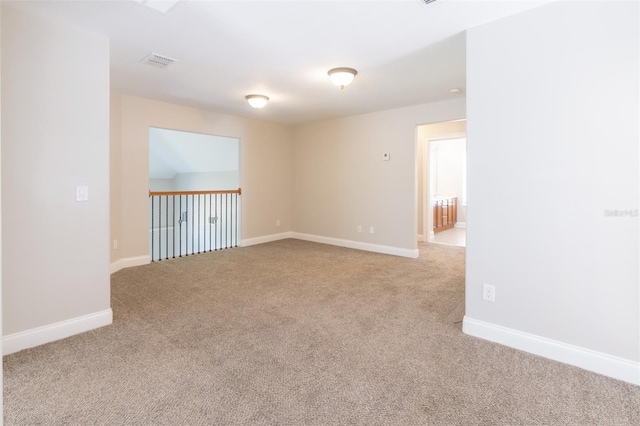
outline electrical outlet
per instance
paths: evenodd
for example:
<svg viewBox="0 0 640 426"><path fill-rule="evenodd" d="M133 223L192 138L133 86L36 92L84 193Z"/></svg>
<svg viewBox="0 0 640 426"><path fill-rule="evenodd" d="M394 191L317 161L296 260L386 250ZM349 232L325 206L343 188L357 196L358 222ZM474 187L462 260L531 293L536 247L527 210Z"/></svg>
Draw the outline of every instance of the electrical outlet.
<svg viewBox="0 0 640 426"><path fill-rule="evenodd" d="M357 227L357 232L360 233L362 232L362 227L363 226L359 225Z"/></svg>
<svg viewBox="0 0 640 426"><path fill-rule="evenodd" d="M113 241L113 250L117 250L118 248L118 241L119 240L115 239Z"/></svg>
<svg viewBox="0 0 640 426"><path fill-rule="evenodd" d="M495 302L495 286L487 284L483 284L483 299L487 301L494 302Z"/></svg>
<svg viewBox="0 0 640 426"><path fill-rule="evenodd" d="M370 226L370 231L369 229L370 233L370 234L374 234L374 227L372 226Z"/></svg>
<svg viewBox="0 0 640 426"><path fill-rule="evenodd" d="M278 227L282 224L281 223L279 219L277 220L276 221L276 227Z"/></svg>

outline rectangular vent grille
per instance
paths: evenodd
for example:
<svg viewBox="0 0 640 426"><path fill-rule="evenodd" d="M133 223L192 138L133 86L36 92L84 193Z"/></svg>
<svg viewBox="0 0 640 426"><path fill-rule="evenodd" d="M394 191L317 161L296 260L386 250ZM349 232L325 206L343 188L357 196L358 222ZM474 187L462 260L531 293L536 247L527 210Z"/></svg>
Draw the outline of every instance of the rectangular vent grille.
<svg viewBox="0 0 640 426"><path fill-rule="evenodd" d="M172 64L178 60L170 58L160 55L153 53L151 53L141 60L142 63L153 66L159 68L164 68Z"/></svg>

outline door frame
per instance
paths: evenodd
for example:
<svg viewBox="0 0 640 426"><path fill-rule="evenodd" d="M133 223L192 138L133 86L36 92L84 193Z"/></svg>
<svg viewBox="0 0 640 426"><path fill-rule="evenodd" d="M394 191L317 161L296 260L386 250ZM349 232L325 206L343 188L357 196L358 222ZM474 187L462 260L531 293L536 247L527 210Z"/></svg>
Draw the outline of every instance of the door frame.
<svg viewBox="0 0 640 426"><path fill-rule="evenodd" d="M431 142L437 141L466 138L466 132L456 132L454 133L449 133L435 137L425 137L421 143L423 144L422 149L423 154L422 165L422 183L423 193L422 199L423 203L422 210L423 213L422 218L423 242L428 242L434 237L433 228L432 192L431 187L431 163L430 165L431 158L430 154L431 150Z"/></svg>

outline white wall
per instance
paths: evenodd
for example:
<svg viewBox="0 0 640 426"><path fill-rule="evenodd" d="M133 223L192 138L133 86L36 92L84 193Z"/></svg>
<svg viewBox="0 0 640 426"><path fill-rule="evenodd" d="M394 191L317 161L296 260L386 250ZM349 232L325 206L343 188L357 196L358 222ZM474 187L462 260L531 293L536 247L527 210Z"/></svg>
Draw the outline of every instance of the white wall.
<svg viewBox="0 0 640 426"><path fill-rule="evenodd" d="M52 338L52 328L58 338L111 322L108 252L109 216L109 45L107 38L64 27L4 6L2 13L2 236L3 329L5 353ZM75 185L86 185L89 189L89 202L75 202Z"/></svg>
<svg viewBox="0 0 640 426"><path fill-rule="evenodd" d="M371 245L395 248L398 254L411 254L417 251L417 205L416 190L417 180L416 147L417 125L465 118L465 104L463 99L415 106L303 125L295 129L293 151L293 229L298 233L361 243L360 249ZM390 161L382 161L383 153L390 153ZM357 233L357 225L363 226L363 232ZM369 233L369 226L374 226L374 234Z"/></svg>
<svg viewBox="0 0 640 426"><path fill-rule="evenodd" d="M606 217L605 210L638 210L639 70L638 2L557 2L467 31L468 202L466 312L464 331L640 384L638 237L638 216ZM482 283L496 285L496 303L482 301Z"/></svg>
<svg viewBox="0 0 640 426"><path fill-rule="evenodd" d="M209 111L120 94L112 100L119 103L120 117L112 117L112 128L119 126L120 139L112 142L120 148L120 157L112 159L120 171L121 187L111 195L116 198L121 209L111 212L116 215L121 215L121 226L117 233L112 231L111 239L119 239L120 248L112 253L112 263L119 265L111 269L148 262L149 249L148 236L148 222L149 158L148 147L149 127L155 127L240 138L242 199L241 231L243 241L291 231L291 129L287 126L225 115ZM280 226L276 226L276 220L280 220Z"/></svg>
<svg viewBox="0 0 640 426"><path fill-rule="evenodd" d="M175 188L180 191L221 190L234 190L240 188L241 184L240 179L240 174L237 170L235 171L205 172L189 173L179 173L173 178Z"/></svg>
<svg viewBox="0 0 640 426"><path fill-rule="evenodd" d="M174 179L149 178L149 191L176 191L175 186Z"/></svg>
<svg viewBox="0 0 640 426"><path fill-rule="evenodd" d="M157 128L151 127L149 131L149 177L154 179L173 178L178 184L184 179L186 184L204 184L200 189L238 189L240 185L240 141L236 138ZM181 191L181 186L177 185L177 189ZM186 175L180 178L175 175Z"/></svg>
<svg viewBox="0 0 640 426"><path fill-rule="evenodd" d="M237 171L211 172L187 173L178 173L171 179L149 178L149 190L154 191L193 191L216 190L235 190L241 187L240 174L239 170Z"/></svg>

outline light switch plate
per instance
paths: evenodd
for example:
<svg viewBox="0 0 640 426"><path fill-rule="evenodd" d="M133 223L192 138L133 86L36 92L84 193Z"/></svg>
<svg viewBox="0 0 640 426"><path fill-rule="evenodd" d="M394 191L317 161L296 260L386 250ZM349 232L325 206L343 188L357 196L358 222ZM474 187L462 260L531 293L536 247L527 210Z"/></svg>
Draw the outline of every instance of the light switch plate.
<svg viewBox="0 0 640 426"><path fill-rule="evenodd" d="M88 201L88 186L76 186L76 201Z"/></svg>

